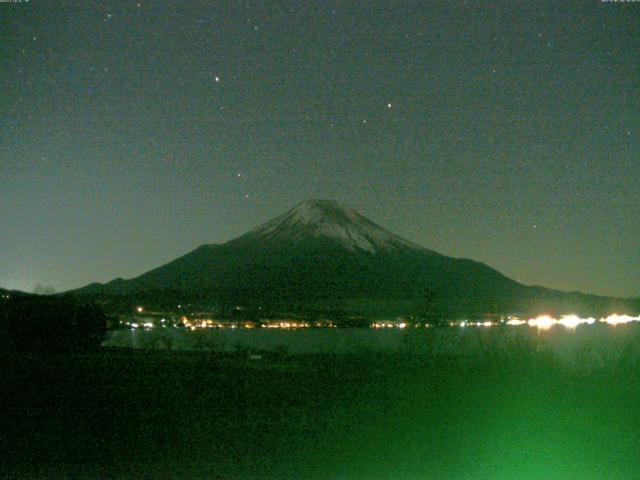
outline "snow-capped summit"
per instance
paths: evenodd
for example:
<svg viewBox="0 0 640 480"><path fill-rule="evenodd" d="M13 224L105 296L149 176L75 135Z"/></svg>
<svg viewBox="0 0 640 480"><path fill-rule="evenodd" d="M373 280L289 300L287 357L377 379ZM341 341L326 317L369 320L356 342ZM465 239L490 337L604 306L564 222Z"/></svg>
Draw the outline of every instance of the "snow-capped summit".
<svg viewBox="0 0 640 480"><path fill-rule="evenodd" d="M257 241L262 243L287 242L299 243L306 240L316 240L321 239L334 241L349 251L363 250L371 253L394 250L400 248L407 248L421 250L426 250L421 247L399 237L372 222L351 209L341 206L337 202L329 200L309 200L299 204L288 212L256 228L233 242Z"/></svg>

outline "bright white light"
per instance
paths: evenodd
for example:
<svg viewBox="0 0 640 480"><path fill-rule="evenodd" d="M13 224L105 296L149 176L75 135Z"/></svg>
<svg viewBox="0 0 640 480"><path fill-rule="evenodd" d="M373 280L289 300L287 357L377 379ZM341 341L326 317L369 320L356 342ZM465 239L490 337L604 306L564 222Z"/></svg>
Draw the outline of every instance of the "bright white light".
<svg viewBox="0 0 640 480"><path fill-rule="evenodd" d="M493 323L490 321L486 321L480 324L482 325L480 326L489 327L493 326Z"/></svg>
<svg viewBox="0 0 640 480"><path fill-rule="evenodd" d="M401 329L404 329L406 327L406 323L401 323L397 326Z"/></svg>
<svg viewBox="0 0 640 480"><path fill-rule="evenodd" d="M138 306L136 309L136 310L138 313L142 313L144 310L145 309L141 306Z"/></svg>
<svg viewBox="0 0 640 480"><path fill-rule="evenodd" d="M506 325L518 326L528 323L524 320L515 319L511 319L506 322L508 324Z"/></svg>
<svg viewBox="0 0 640 480"><path fill-rule="evenodd" d="M138 328L139 324L138 326L138 323L132 323L129 325L133 328Z"/></svg>
<svg viewBox="0 0 640 480"><path fill-rule="evenodd" d="M626 324L627 323L636 321L640 321L640 317L632 317L628 315L623 315L613 314L609 316L601 320L601 321L605 322L610 325Z"/></svg>
<svg viewBox="0 0 640 480"><path fill-rule="evenodd" d="M583 323L582 319L581 319L575 315L567 315L569 316L564 316L557 322L560 324L566 327L566 328L573 329L575 328L582 323Z"/></svg>
<svg viewBox="0 0 640 480"><path fill-rule="evenodd" d="M592 318L581 318L575 315L565 315L557 322L567 328L571 329L575 329L578 325L583 324L593 324L596 320Z"/></svg>
<svg viewBox="0 0 640 480"><path fill-rule="evenodd" d="M528 326L536 327L540 330L547 330L557 323L557 320L549 316L545 315L544 316L540 316L534 319L530 319L528 322Z"/></svg>

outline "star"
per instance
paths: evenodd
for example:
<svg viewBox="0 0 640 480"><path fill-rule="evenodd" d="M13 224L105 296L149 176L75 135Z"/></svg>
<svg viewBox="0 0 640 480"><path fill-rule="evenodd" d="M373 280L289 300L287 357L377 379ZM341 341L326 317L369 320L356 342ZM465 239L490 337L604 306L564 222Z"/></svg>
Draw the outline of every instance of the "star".
<svg viewBox="0 0 640 480"><path fill-rule="evenodd" d="M388 103L387 106L387 108L390 108L388 109L392 108L392 103Z"/></svg>
<svg viewBox="0 0 640 480"><path fill-rule="evenodd" d="M215 76L214 80L215 80L216 83L219 83L220 82L220 78L219 76Z"/></svg>

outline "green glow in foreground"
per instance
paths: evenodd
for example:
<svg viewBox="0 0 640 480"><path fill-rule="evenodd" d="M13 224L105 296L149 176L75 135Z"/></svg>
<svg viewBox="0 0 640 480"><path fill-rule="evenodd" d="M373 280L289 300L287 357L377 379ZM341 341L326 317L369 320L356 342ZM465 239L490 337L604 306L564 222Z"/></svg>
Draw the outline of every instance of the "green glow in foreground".
<svg viewBox="0 0 640 480"><path fill-rule="evenodd" d="M2 376L11 402L0 408L0 421L12 443L0 442L0 478L177 478L347 480L540 480L626 480L638 478L640 459L637 440L640 429L640 362L619 361L592 369L567 369L550 353L522 350L463 359L387 354L286 356L258 362L204 353L107 349L89 354L45 356L4 355ZM45 394L34 386L50 377Z"/></svg>

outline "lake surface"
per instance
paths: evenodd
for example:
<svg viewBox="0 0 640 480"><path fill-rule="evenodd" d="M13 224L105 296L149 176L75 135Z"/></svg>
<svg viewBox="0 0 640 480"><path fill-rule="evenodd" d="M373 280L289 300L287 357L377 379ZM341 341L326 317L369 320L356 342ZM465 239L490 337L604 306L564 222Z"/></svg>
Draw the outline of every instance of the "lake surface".
<svg viewBox="0 0 640 480"><path fill-rule="evenodd" d="M293 354L399 353L438 356L472 356L518 350L531 350L552 352L563 359L573 363L587 362L591 364L605 363L640 356L640 325L634 324L614 326L604 324L582 325L575 329L568 329L558 326L545 331L527 326L496 326L488 328L478 327L446 327L391 329L347 328L309 328L290 330L261 328L257 329L207 329L192 331L179 328L160 328L110 331L103 345L107 347L124 347L140 349L162 349L192 351L233 352L241 351L256 352L274 352Z"/></svg>
<svg viewBox="0 0 640 480"><path fill-rule="evenodd" d="M386 480L390 479L497 480L625 480L638 478L640 463L638 448L640 381L640 330L636 324L614 326L595 324L569 330L557 326L543 332L529 326L461 328L246 330L135 329L110 332L104 345L129 347L76 352L0 352L2 396L0 423L5 442L0 442L0 478L202 478L262 480ZM360 355L261 355L265 350L294 353L365 353ZM212 355L208 351L240 351L241 355Z"/></svg>

